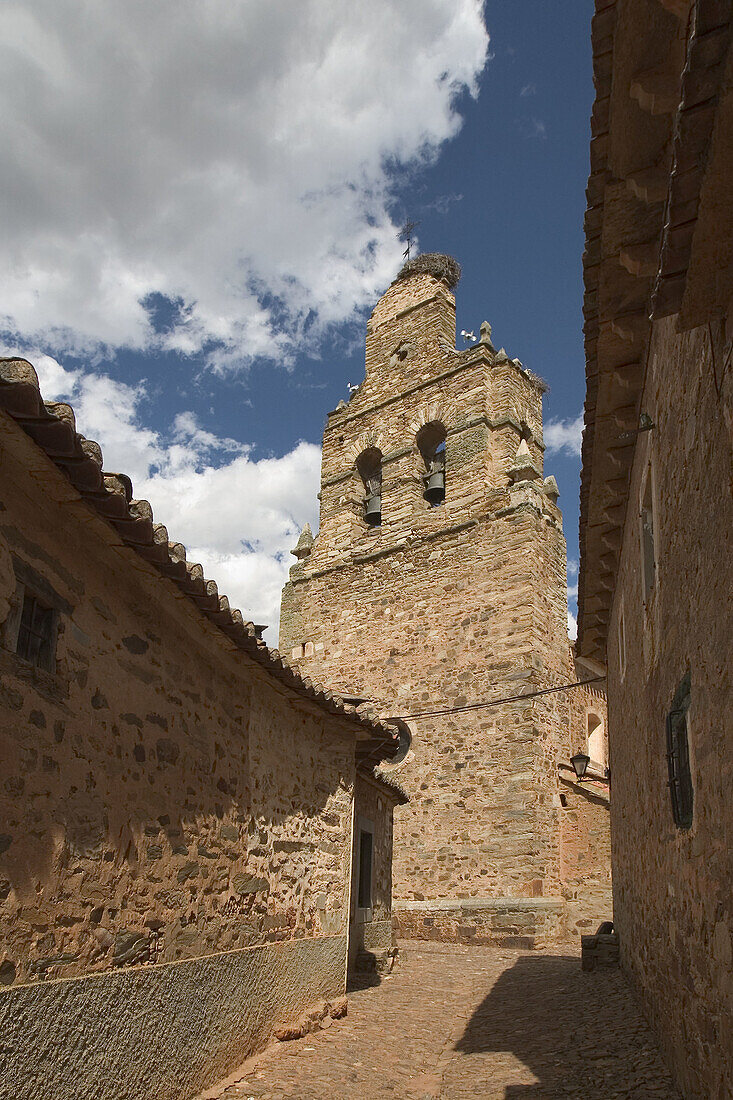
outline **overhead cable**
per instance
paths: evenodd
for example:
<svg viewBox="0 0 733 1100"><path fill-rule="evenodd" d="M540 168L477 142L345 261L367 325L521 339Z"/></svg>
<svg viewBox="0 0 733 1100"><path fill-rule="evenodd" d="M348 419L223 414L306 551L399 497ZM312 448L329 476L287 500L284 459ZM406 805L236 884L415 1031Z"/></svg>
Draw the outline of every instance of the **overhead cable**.
<svg viewBox="0 0 733 1100"><path fill-rule="evenodd" d="M397 719L402 720L438 716L455 713L459 713L498 706L504 704L538 697L596 683L605 680L606 676L599 676L586 680L573 682L518 695L510 696L488 701L483 701L462 706L423 711L410 714L386 716L381 720L387 722L391 719Z"/></svg>

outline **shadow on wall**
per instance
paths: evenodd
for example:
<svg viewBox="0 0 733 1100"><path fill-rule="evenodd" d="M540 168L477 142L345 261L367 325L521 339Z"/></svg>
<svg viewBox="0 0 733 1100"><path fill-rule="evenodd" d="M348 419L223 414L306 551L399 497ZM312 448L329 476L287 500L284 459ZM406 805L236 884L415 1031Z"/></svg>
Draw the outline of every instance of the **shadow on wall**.
<svg viewBox="0 0 733 1100"><path fill-rule="evenodd" d="M571 779L567 779L562 775L559 776L560 783L587 801L608 810L609 806L609 797L607 793L595 794L588 786L583 786L579 783Z"/></svg>
<svg viewBox="0 0 733 1100"><path fill-rule="evenodd" d="M454 1050L469 1055L492 1052L515 1056L502 1061L520 1063L537 1079L533 1084L505 1084L504 1100L545 1100L550 1097L575 1096L584 1100L606 1100L613 1095L680 1100L662 1062L653 1037L620 970L581 971L578 957L532 955L519 957L511 968L503 972L470 1020ZM458 1068L461 1084L475 1082L477 1096L485 1094L487 1066L483 1059L452 1061ZM442 1085L450 1095L450 1067Z"/></svg>

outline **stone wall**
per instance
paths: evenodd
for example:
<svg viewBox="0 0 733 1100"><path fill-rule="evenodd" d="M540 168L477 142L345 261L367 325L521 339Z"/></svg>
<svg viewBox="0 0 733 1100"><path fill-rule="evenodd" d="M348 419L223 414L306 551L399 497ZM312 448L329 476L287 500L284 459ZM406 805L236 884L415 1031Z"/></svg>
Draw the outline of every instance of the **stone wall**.
<svg viewBox="0 0 733 1100"><path fill-rule="evenodd" d="M733 699L730 664L733 506L730 490L733 387L722 371L733 333L716 324L677 335L675 316L654 325L643 408L655 426L638 439L608 644L610 749L613 789L614 911L623 962L661 1039L686 1097L718 1098L733 1095L733 817L730 722ZM688 731L694 799L692 827L681 830L673 820L668 781L665 722L681 680L689 671L691 679ZM653 589L644 597L639 511L643 480L651 466L656 569Z"/></svg>
<svg viewBox="0 0 733 1100"><path fill-rule="evenodd" d="M84 992L52 981L94 973L99 1006L112 1005L127 969L134 966L136 996L150 999L167 979L160 968L177 960L198 959L196 974L204 973L211 954L269 944L277 960L282 942L304 942L303 995L336 996L344 990L355 736L351 725L282 687L200 615L194 605L136 555L84 504L62 474L13 422L2 414L0 516L0 743L3 762L0 796L0 978L9 1027L2 1033L17 1081L19 1052L38 1060L20 1026L27 1005L51 1034L61 995L73 1018L83 1011ZM262 982L237 991L232 977L227 998L195 1006L202 994L185 970L176 971L176 1012L207 1012L216 1046L237 1010L237 1027L255 1040L270 1033L260 1007L268 1001L269 966L265 958ZM32 666L13 651L24 587L54 609L58 638L54 658L47 669ZM109 1057L134 1058L131 1006L120 1006L120 1048ZM59 1057L68 1070L86 1054L71 1029ZM177 1050L173 1019L161 1008L161 1029ZM115 1083L114 1097L134 1094L133 1078ZM318 942L330 960L321 974ZM340 969L331 959L339 943ZM180 1095L157 1091L156 1100ZM223 1054L210 1063L220 1072Z"/></svg>
<svg viewBox="0 0 733 1100"><path fill-rule="evenodd" d="M561 768L560 776L561 822L561 869L562 890L566 903L566 931L569 938L577 939L577 935L595 932L601 923L613 919L609 818L610 810L610 793L608 783L592 779L579 784L571 767Z"/></svg>
<svg viewBox="0 0 733 1100"><path fill-rule="evenodd" d="M311 549L300 557L282 596L281 646L306 673L339 689L377 701L381 715L405 716L412 733L410 752L395 773L410 795L410 804L395 813L395 907L473 898L470 921L492 937L497 926L479 899L544 898L532 928L531 903L522 912L522 935L547 936L547 911L562 911L558 761L568 755L574 711L565 693L478 710L460 710L476 702L522 694L574 680L566 627L566 552L554 480L543 481L542 381L492 346L486 325L476 346L456 352L454 298L445 285L424 274L396 281L378 303L367 328L366 379L348 403L330 414L323 444L320 532ZM425 464L416 439L423 427L437 423L446 430L445 503L432 508L423 497ZM367 527L363 517L364 488L356 460L369 447L382 454L382 519L379 527ZM415 713L451 710L421 719Z"/></svg>

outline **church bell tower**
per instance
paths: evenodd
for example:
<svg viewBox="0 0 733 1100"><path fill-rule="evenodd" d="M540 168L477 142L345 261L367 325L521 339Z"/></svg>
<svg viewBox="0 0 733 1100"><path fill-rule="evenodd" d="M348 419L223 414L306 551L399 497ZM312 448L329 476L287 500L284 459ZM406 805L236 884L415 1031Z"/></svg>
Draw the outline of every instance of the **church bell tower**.
<svg viewBox="0 0 733 1100"><path fill-rule="evenodd" d="M543 476L542 380L492 344L490 325L482 323L478 342L463 350L455 349L455 290L461 269L449 256L429 254L408 262L377 304L367 325L365 382L329 415L323 441L319 534L303 531L282 600L280 648L300 671L346 695L369 701L382 717L393 718L403 734L402 759L390 766L411 799L395 816L394 904L402 934L483 942L541 942L555 937L562 922L558 761L569 749L569 704L564 694L533 694L574 679L567 634L566 555L555 478Z"/></svg>

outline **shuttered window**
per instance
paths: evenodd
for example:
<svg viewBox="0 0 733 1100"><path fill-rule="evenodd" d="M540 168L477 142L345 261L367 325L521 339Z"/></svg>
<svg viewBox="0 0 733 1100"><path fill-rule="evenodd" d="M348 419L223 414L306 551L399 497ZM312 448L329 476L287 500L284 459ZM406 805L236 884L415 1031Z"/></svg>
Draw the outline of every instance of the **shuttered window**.
<svg viewBox="0 0 733 1100"><path fill-rule="evenodd" d="M45 605L27 590L24 591L21 616L17 638L16 649L17 655L34 665L52 671L55 645L55 611L50 607Z"/></svg>

